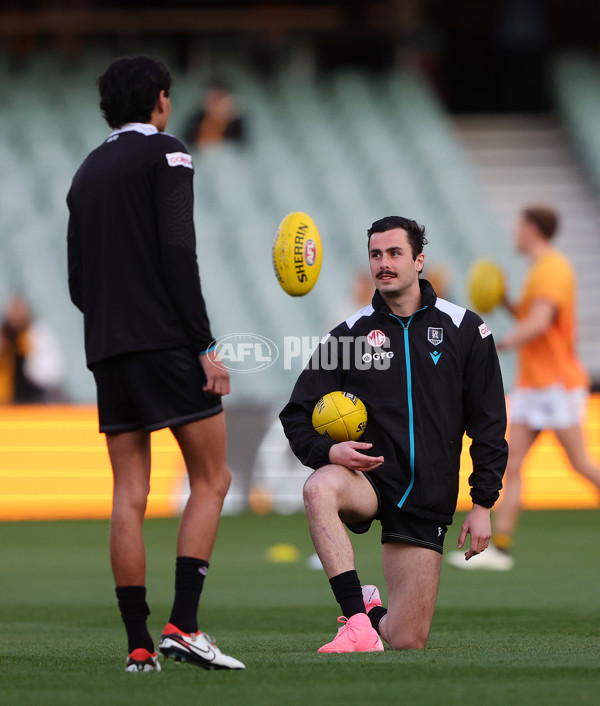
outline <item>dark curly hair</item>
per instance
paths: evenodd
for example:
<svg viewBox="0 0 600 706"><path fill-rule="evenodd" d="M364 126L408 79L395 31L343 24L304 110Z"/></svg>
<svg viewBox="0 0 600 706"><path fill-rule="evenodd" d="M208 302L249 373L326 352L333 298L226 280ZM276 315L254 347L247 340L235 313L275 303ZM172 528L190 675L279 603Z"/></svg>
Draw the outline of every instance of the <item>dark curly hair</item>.
<svg viewBox="0 0 600 706"><path fill-rule="evenodd" d="M104 117L111 128L116 129L129 122L148 123L162 90L169 96L172 80L169 70L161 60L143 56L122 57L112 62L98 80L100 96L100 107Z"/></svg>
<svg viewBox="0 0 600 706"><path fill-rule="evenodd" d="M374 233L386 232L395 229L402 229L406 231L409 244L410 242L413 258L416 261L417 256L423 252L423 248L428 241L425 235L425 227L420 225L415 221L408 218L397 216L388 216L374 222L367 232L368 240L370 244L371 235Z"/></svg>

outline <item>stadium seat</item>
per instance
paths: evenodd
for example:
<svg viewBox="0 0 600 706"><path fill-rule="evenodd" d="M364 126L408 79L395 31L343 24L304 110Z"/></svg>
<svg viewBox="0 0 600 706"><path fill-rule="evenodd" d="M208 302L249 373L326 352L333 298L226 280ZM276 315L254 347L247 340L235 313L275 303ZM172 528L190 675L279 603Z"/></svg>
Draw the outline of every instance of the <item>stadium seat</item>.
<svg viewBox="0 0 600 706"><path fill-rule="evenodd" d="M432 240L427 250L432 262L440 262L459 272L477 251L481 232L487 234L486 243L493 242L493 230L477 187L440 106L418 77L402 71L376 77L360 72L344 72L321 77L283 68L267 79L235 59L228 59L221 73L232 86L248 125L248 144L243 147L195 151L195 204L199 265L215 336L235 332L259 332L281 344L285 335L320 337L336 322L336 313L350 296L352 273L366 265L365 231L373 220L394 213L412 216L426 224ZM7 168L0 177L0 265L11 287L20 286L60 336L68 363L67 393L76 401L94 400L93 382L83 363L80 314L69 303L66 285L66 195L73 174L85 155L105 138L109 131L99 112L95 81L111 57L109 48L93 44L77 59L67 61L50 51L35 51L18 70L18 89L8 95L5 131L0 146L0 158ZM272 273L271 248L277 225L287 213L301 209L313 215L324 242L324 260L320 280L306 298L290 298L279 287ZM186 126L208 84L208 72L194 67L187 72L174 70L172 134L184 139ZM283 400L289 393L296 373L275 364L268 373L239 377L236 395L240 400ZM0 54L0 75L14 75L6 54ZM169 47L153 47L152 53L170 54ZM6 301L6 289L0 289L0 306Z"/></svg>
<svg viewBox="0 0 600 706"><path fill-rule="evenodd" d="M555 61L553 68L553 81L558 107L571 133L574 142L596 186L600 190L600 138L597 125L600 118L600 67L597 62L581 55L564 54Z"/></svg>

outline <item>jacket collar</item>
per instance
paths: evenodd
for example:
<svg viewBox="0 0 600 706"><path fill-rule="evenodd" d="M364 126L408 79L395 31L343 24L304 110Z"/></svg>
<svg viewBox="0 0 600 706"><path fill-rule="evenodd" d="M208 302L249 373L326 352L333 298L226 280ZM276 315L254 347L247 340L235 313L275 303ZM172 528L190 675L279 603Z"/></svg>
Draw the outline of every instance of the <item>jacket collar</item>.
<svg viewBox="0 0 600 706"><path fill-rule="evenodd" d="M158 133L158 129L151 123L146 123L133 122L125 124L120 128L113 131L109 136L109 138L121 133L126 132L131 132L133 131L148 136Z"/></svg>
<svg viewBox="0 0 600 706"><path fill-rule="evenodd" d="M419 279L419 283L422 299L421 306L429 308L435 305L437 298L437 296L432 286L428 280L424 279ZM388 315L393 313L389 307L385 302L379 292L376 290L372 300L372 305L375 311Z"/></svg>

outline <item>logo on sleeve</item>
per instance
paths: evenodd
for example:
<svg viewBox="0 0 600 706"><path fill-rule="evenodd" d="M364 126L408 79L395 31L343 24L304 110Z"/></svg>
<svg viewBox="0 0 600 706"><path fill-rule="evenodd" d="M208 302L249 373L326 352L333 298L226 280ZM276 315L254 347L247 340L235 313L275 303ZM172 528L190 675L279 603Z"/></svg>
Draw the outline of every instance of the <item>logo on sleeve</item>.
<svg viewBox="0 0 600 706"><path fill-rule="evenodd" d="M485 323L483 323L478 327L481 336L483 339L490 335L491 335L491 331Z"/></svg>
<svg viewBox="0 0 600 706"><path fill-rule="evenodd" d="M170 167L184 166L185 168L193 169L192 158L189 154L182 152L175 152L171 153L166 153L165 156Z"/></svg>

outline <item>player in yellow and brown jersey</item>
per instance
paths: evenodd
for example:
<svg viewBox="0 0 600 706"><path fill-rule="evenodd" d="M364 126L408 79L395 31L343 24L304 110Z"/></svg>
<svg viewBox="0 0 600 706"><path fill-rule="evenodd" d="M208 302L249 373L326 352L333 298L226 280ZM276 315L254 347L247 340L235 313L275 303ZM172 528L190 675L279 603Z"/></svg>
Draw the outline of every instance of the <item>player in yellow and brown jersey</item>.
<svg viewBox="0 0 600 706"><path fill-rule="evenodd" d="M523 209L516 230L516 248L532 262L525 280L520 299L514 306L505 300L505 305L516 318L516 324L498 344L498 351L516 348L518 352L518 370L516 388L511 397L510 449L502 499L495 512L494 532L489 550L465 563L462 553L456 552L449 556L450 563L461 568L484 568L502 570L513 568L514 561L509 552L512 545L520 510L521 480L520 469L526 455L542 429L551 429L564 449L574 469L600 490L600 472L586 451L580 422L589 386L589 378L576 353L576 320L577 286L575 271L567 258L551 244L558 225L558 217L553 209L541 205Z"/></svg>

